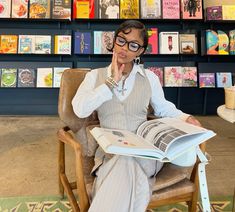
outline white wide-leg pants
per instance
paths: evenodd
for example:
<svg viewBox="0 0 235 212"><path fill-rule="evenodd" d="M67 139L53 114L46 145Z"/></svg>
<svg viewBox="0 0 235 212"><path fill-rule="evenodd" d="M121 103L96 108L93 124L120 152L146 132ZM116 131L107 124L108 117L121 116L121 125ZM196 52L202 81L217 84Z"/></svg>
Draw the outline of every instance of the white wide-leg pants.
<svg viewBox="0 0 235 212"><path fill-rule="evenodd" d="M155 177L153 177L161 168L163 164L161 162L153 160L115 155L110 159L103 163L99 168L96 173L97 176L93 186L93 196L89 212L144 212L148 205L152 192L151 188L155 181Z"/></svg>

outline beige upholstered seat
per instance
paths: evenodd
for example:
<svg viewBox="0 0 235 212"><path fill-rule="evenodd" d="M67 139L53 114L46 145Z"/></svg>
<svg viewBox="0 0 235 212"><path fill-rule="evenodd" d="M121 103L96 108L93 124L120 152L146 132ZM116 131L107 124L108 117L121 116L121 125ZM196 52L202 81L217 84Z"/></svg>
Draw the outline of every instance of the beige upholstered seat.
<svg viewBox="0 0 235 212"><path fill-rule="evenodd" d="M88 210L89 206L89 198L94 178L89 174L94 164L94 153L97 147L97 145L92 136L90 135L89 130L93 127L99 124L96 112L94 112L90 117L83 119L78 118L74 113L72 109L71 101L84 77L88 70L86 69L68 69L63 73L59 97L59 103L58 110L60 118L64 123L65 127L59 130L57 134L59 142L59 183L60 193L63 198L65 191L71 204L73 211L79 211L84 212ZM190 176L188 169L183 168L170 164L165 164L161 171L158 174L151 201L149 204L148 208L155 208L159 206L179 202L186 201L189 206L189 211L195 212L198 195L198 185L197 164L194 166ZM76 171L76 182L69 182L65 172L65 143L74 148L76 165L75 169ZM79 205L72 191L73 189L77 189ZM205 148L205 143L201 147ZM150 119L154 116L149 115Z"/></svg>

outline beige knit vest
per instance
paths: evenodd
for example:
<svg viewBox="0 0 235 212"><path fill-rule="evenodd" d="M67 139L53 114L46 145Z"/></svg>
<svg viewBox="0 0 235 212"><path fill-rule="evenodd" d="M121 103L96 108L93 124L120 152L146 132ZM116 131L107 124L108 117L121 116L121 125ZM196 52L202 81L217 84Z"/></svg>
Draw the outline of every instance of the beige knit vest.
<svg viewBox="0 0 235 212"><path fill-rule="evenodd" d="M147 120L147 112L150 101L151 95L151 87L149 81L147 77L144 68L144 76L137 72L135 81L134 86L131 92L127 98L123 101L121 101L117 98L115 94L113 96L111 100L105 102L97 109L98 115L100 122L101 127L107 128L122 129L128 130L134 132L135 132L140 124ZM107 77L107 67L105 68L101 68L98 70L98 74L96 83L96 87L104 83Z"/></svg>

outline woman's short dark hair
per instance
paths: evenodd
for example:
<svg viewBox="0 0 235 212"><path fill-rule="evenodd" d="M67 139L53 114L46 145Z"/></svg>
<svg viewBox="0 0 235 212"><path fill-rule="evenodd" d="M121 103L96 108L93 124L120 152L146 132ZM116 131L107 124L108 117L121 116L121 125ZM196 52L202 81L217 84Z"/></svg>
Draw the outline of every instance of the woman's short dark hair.
<svg viewBox="0 0 235 212"><path fill-rule="evenodd" d="M131 28L134 28L140 30L140 34L142 39L143 39L143 46L144 50L142 54L144 53L147 48L148 44L148 36L147 29L146 29L144 24L139 21L135 20L128 20L124 22L120 25L120 26L115 32L114 36L114 40L115 42L116 38L120 32L124 33L125 34L129 34L131 32ZM112 47L110 50L111 51L113 51L114 45L114 43Z"/></svg>

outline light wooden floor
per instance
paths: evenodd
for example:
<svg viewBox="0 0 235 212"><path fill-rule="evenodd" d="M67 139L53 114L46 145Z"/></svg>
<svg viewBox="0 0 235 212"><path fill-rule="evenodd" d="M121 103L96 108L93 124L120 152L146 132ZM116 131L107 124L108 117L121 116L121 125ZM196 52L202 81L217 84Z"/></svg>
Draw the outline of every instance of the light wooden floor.
<svg viewBox="0 0 235 212"><path fill-rule="evenodd" d="M47 195L51 195L58 194L57 179L57 147L56 132L63 124L59 121L58 117L53 116L12 117L2 116L0 118L0 197L7 196ZM235 181L235 125L227 122L216 116L200 116L198 118L206 128L210 128L216 132L217 136L209 141L207 147L207 151L212 155L212 160L207 167L207 176L210 195L216 196L219 195L232 195L234 191ZM72 166L74 165L73 153L68 148L67 152L69 156L67 160L69 175L74 179L74 170Z"/></svg>

